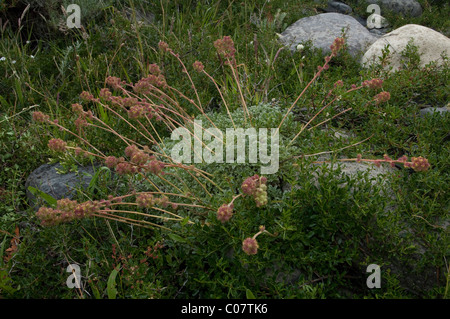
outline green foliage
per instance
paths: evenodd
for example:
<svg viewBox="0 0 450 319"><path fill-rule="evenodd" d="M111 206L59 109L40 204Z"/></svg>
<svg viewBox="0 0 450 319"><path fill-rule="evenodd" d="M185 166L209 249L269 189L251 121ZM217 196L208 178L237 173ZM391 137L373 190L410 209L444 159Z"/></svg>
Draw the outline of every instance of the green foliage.
<svg viewBox="0 0 450 319"><path fill-rule="evenodd" d="M449 182L448 114L420 118L417 111L426 106L446 106L449 100L449 68L419 68L417 52L411 44L404 53L408 67L391 76L378 68L361 71L356 60L345 52L332 60L329 69L310 87L289 115L281 129L280 170L267 178L268 205L258 208L249 196L236 199L233 216L226 225L217 220L216 209L237 195L245 178L260 172L261 164L197 165L213 175L216 186L203 180L206 190L185 170L172 170L165 178L184 191L198 194L197 207L179 207L174 212L184 218L178 222L155 222L160 226L168 224L173 231L142 228L112 220L94 218L48 228L39 226L33 210L26 204L24 183L30 172L51 157L70 168L77 164L91 162L91 158L78 157L71 151L63 155L51 153L46 147L50 138L62 138L74 147L78 140L54 126L38 126L30 121L32 111L42 111L59 120L59 124L75 132L74 117L69 105L82 102L78 94L85 90L97 96L107 76L117 76L132 84L148 74L148 64L157 63L171 86L192 97L192 88L176 59L158 50L158 41L163 40L180 55L190 73L208 117L222 130L233 127L216 87L203 75L192 71L191 64L200 60L222 88L236 126L247 127L238 89L229 68L222 64L211 44L217 39L230 34L236 46L240 82L255 128L274 128L323 61L323 55L306 43L302 52L290 52L279 45L275 33L324 5L311 1L178 1L81 1L83 30L57 30L59 21L65 21L58 2L32 1L32 7L18 24L26 5L21 0L2 10L2 17L8 14L9 24L1 26L0 57L0 104L0 230L12 233L18 224L21 237L20 248L9 263L2 263L10 237L0 237L0 295L5 298L400 298L448 298L448 218L448 200L445 191ZM335 168L339 158L364 154L364 158L380 158L386 153L396 158L403 155L427 157L432 166L428 172L417 173L410 170L399 170L388 186L372 185L366 173L351 180L340 170L311 164L317 157L291 157L331 151ZM343 80L346 88L365 79L384 78L383 90L392 93L390 102L377 105L369 102L375 93L363 89L347 94L337 91L341 98L312 122L313 126L351 107L350 111L311 131L306 130L290 147L287 143L320 108L323 99L336 81ZM149 188L149 182L138 178L120 179L109 169L102 167L97 172L87 190L80 190L77 200L102 200L111 194L117 196ZM437 6L431 1L420 1L425 11L420 18L398 17L382 12L394 28L410 23L425 25L448 35L448 4ZM126 144L113 133L88 129L83 136L107 155L122 156ZM83 104L113 129L134 141L140 141L141 135L98 103ZM382 288L369 290L366 286L366 265L376 262L382 268ZM84 289L68 289L66 267L73 261L81 266ZM243 240L256 234L261 224L274 236L260 234L258 254L249 256L242 249ZM187 101L177 100L188 113L208 127L209 120ZM167 129L159 123L156 127L169 151L172 142ZM356 137L335 138L334 131L351 131ZM366 7L350 1L354 11L364 17ZM150 12L154 18L137 22L143 14ZM367 142L340 150L368 138ZM166 184L164 191L174 190Z"/></svg>

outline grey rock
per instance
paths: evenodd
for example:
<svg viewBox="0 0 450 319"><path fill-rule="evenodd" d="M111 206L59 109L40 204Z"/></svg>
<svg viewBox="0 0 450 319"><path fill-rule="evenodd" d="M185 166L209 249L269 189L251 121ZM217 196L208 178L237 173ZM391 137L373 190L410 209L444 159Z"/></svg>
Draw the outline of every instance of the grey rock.
<svg viewBox="0 0 450 319"><path fill-rule="evenodd" d="M349 14L352 13L352 8L349 6L341 2L337 1L330 0L329 2L328 0L328 6L326 10L328 12L333 12L345 14Z"/></svg>
<svg viewBox="0 0 450 319"><path fill-rule="evenodd" d="M389 32L388 28L383 28L379 29L370 29L369 32L378 37L380 37L384 35Z"/></svg>
<svg viewBox="0 0 450 319"><path fill-rule="evenodd" d="M359 23L365 27L367 26L367 19L363 18L359 16L353 16Z"/></svg>
<svg viewBox="0 0 450 319"><path fill-rule="evenodd" d="M422 8L420 4L415 0L361 0L358 2L365 2L367 5L372 4L377 4L381 6L381 11L385 10L389 10L406 16L409 15L416 17L420 16L422 13Z"/></svg>
<svg viewBox="0 0 450 319"><path fill-rule="evenodd" d="M280 39L284 44L294 51L299 43L305 42L311 40L314 47L322 49L324 53L331 52L330 47L336 37L342 37L342 29L346 30L347 44L349 52L353 57L362 52L374 42L378 39L373 35L354 18L350 16L337 13L325 13L300 19L290 26L281 34Z"/></svg>
<svg viewBox="0 0 450 319"><path fill-rule="evenodd" d="M389 187L389 176L393 174L396 170L388 165L390 164L382 163L380 167L370 163L342 162L338 162L334 164L326 163L326 167L334 171L340 166L341 172L340 176L346 175L353 179L357 179L360 174L365 175L367 172L367 179L359 179L357 183L361 183L368 182L372 185L381 184L384 190L381 190L385 196L391 196L392 192ZM323 174L322 169L319 167L317 169L313 168L311 175L312 181L316 187L320 187L319 179L319 175ZM292 187L289 183L283 183L282 189L285 193L291 191ZM330 156L328 155L318 157L317 162L326 161L330 160ZM334 134L338 138L347 138L349 137L338 132ZM344 182L338 186L342 188L347 187L347 183ZM301 185L295 185L295 189L301 189ZM320 166L324 164L314 164L315 167ZM349 192L354 193L352 187Z"/></svg>
<svg viewBox="0 0 450 319"><path fill-rule="evenodd" d="M78 173L72 172L65 174L58 174L56 169L62 169L62 165L58 164L45 164L39 167L31 173L27 179L25 186L26 188L26 193L29 203L36 211L43 204L41 199L34 196L28 189L29 186L36 188L58 200L64 198L73 198L77 187L87 188L94 174L94 167L86 167L78 166Z"/></svg>
<svg viewBox="0 0 450 319"><path fill-rule="evenodd" d="M450 111L450 107L446 106L448 107L428 107L420 110L420 116L425 117L423 116L432 115L435 113L443 114Z"/></svg>
<svg viewBox="0 0 450 319"><path fill-rule="evenodd" d="M381 182L384 186L388 183L388 179L386 177L396 171L395 169L384 163L379 167L378 167L373 164L350 162L340 162L339 165L341 169L342 174L348 176L353 179L357 177L359 174L367 172L367 177L369 182L374 185ZM319 186L318 179L318 175L322 173L320 167L317 171L312 173L315 181L314 182L317 187ZM338 165L336 164L332 165L330 162L325 165L333 170L337 169ZM348 183L342 183L339 187L346 187ZM350 189L350 193L354 190Z"/></svg>
<svg viewBox="0 0 450 319"><path fill-rule="evenodd" d="M428 64L432 62L441 67L445 67L445 60L444 56L450 56L450 39L442 34L432 29L419 25L413 24L409 24L403 26L388 33L381 37L370 46L364 54L360 62L363 66L367 67L371 65L381 63L379 58L383 56L385 48L389 45L388 63L383 67L386 71L391 70L391 72L395 72L404 67L405 63L405 58L402 53L406 49L408 45L412 44L417 47L420 58L420 67L424 67Z"/></svg>

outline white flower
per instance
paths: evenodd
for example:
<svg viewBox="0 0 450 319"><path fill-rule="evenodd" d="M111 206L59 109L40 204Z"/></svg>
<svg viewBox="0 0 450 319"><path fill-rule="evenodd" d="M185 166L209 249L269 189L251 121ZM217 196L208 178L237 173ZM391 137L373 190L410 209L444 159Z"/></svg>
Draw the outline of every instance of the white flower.
<svg viewBox="0 0 450 319"><path fill-rule="evenodd" d="M30 58L34 59L36 57L34 55L30 55Z"/></svg>
<svg viewBox="0 0 450 319"><path fill-rule="evenodd" d="M299 51L302 51L304 49L304 45L300 44L298 44L296 48L298 52Z"/></svg>
<svg viewBox="0 0 450 319"><path fill-rule="evenodd" d="M1 57L0 60L1 61L5 61L7 59L5 57Z"/></svg>
<svg viewBox="0 0 450 319"><path fill-rule="evenodd" d="M27 39L26 44L30 44L32 42L28 40Z"/></svg>
<svg viewBox="0 0 450 319"><path fill-rule="evenodd" d="M11 63L14 64L16 63L16 60L12 60Z"/></svg>

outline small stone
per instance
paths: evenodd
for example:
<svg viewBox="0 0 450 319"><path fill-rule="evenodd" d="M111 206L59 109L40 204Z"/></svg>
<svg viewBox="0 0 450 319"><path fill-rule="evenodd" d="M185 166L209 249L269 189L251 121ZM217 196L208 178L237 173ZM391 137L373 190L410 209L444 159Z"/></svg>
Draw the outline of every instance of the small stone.
<svg viewBox="0 0 450 319"><path fill-rule="evenodd" d="M420 4L415 0L363 0L358 2L364 2L368 5L372 4L376 4L380 5L381 11L388 10L407 16L409 15L413 17L419 17L422 13L422 8Z"/></svg>
<svg viewBox="0 0 450 319"><path fill-rule="evenodd" d="M326 10L328 12L334 12L344 14L348 14L352 13L352 8L349 6L343 3L338 1L334 1L330 0L329 2L328 0L328 6Z"/></svg>

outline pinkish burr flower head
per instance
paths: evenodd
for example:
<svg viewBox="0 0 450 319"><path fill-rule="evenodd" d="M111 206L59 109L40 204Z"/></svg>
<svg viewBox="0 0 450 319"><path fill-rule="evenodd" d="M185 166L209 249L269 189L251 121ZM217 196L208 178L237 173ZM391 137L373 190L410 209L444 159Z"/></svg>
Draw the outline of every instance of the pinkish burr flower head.
<svg viewBox="0 0 450 319"><path fill-rule="evenodd" d="M233 213L233 204L227 205L229 204L224 204L218 209L217 214L217 219L223 223L227 222L232 217Z"/></svg>
<svg viewBox="0 0 450 319"><path fill-rule="evenodd" d="M197 61L193 63L193 68L198 72L202 72L204 69L204 65L201 63L203 62Z"/></svg>
<svg viewBox="0 0 450 319"><path fill-rule="evenodd" d="M149 67L149 72L153 75L158 75L162 72L161 71L158 65L156 64L150 64Z"/></svg>
<svg viewBox="0 0 450 319"><path fill-rule="evenodd" d="M362 83L363 88L364 87L368 87L370 89L380 89L382 88L383 80L378 78L375 78L371 80L367 80Z"/></svg>
<svg viewBox="0 0 450 319"><path fill-rule="evenodd" d="M49 149L50 149L57 152L64 152L66 148L67 144L66 142L60 139L51 139L50 141L49 139L48 145Z"/></svg>
<svg viewBox="0 0 450 319"><path fill-rule="evenodd" d="M39 111L37 111L32 113L32 117L35 122L43 123L49 120L49 116Z"/></svg>
<svg viewBox="0 0 450 319"><path fill-rule="evenodd" d="M389 100L390 100L390 93L385 91L384 91L382 92L381 92L374 97L374 99L377 105L381 103L386 102Z"/></svg>
<svg viewBox="0 0 450 319"><path fill-rule="evenodd" d="M166 42L162 41L159 41L158 45L160 49L164 52L168 52L170 50L169 46Z"/></svg>
<svg viewBox="0 0 450 319"><path fill-rule="evenodd" d="M420 156L418 157L412 157L411 161L411 165L410 167L414 169L416 171L427 171L430 166L430 165L427 159Z"/></svg>
<svg viewBox="0 0 450 319"><path fill-rule="evenodd" d="M344 45L345 41L345 39L341 37L339 37L335 39L333 43L330 47L331 51L332 51L332 55L336 55L339 50L341 50Z"/></svg>
<svg viewBox="0 0 450 319"><path fill-rule="evenodd" d="M254 255L256 254L259 247L257 242L256 239L252 238L248 237L250 238L247 238L243 241L242 248L245 253L249 255Z"/></svg>

